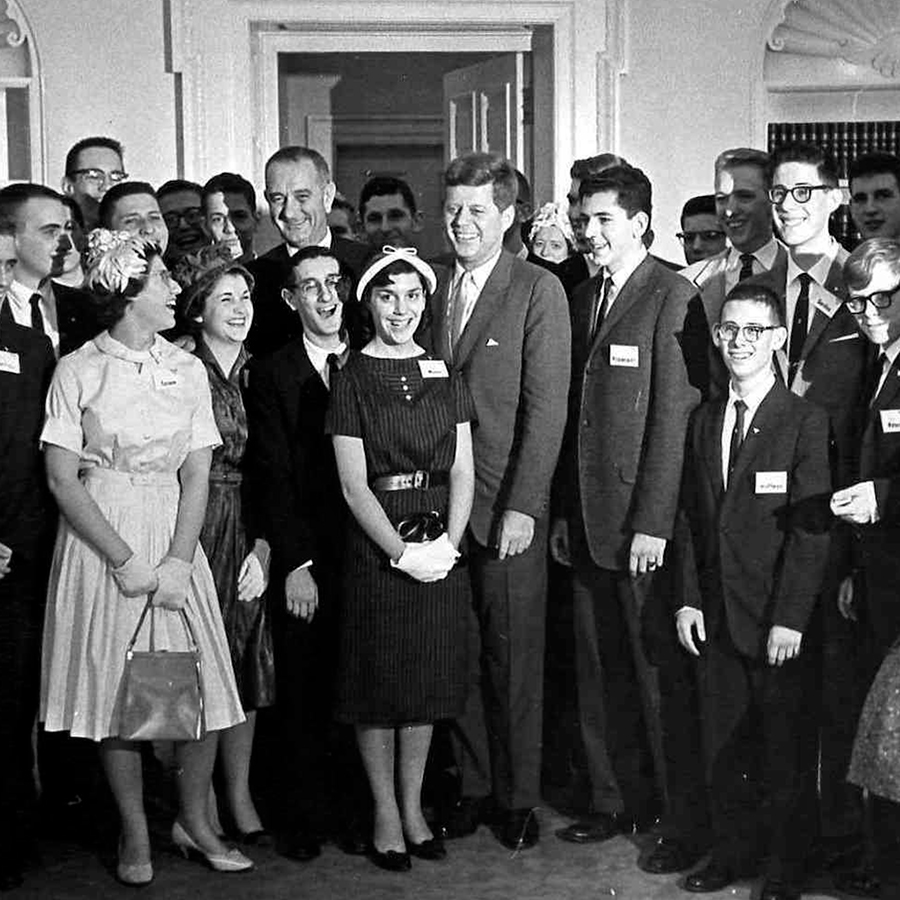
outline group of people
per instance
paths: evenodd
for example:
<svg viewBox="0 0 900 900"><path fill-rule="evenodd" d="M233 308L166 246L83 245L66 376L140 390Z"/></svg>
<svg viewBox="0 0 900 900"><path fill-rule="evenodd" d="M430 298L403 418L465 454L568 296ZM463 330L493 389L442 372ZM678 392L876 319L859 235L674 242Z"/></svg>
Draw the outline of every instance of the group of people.
<svg viewBox="0 0 900 900"><path fill-rule="evenodd" d="M62 192L23 183L0 189L0 442L0 829L0 884L19 885L31 829L12 826L34 808L31 739L36 712L44 815L83 796L84 739L95 742L120 821L116 877L131 886L154 879L142 775L153 751L120 736L125 651L149 606L156 645L201 653L204 736L174 746L178 806L171 842L221 872L245 871L262 843L305 863L330 839L392 872L447 857L446 842L488 824L501 845L521 851L539 842L545 636L549 584L571 595L580 729L590 786L582 816L557 835L580 845L653 829L658 839L639 864L652 874L688 871L682 888L702 894L760 874L764 900L799 898L808 869L847 862L841 885L871 897L900 892L899 620L894 594L900 371L900 162L888 155L858 160L850 179L851 209L864 241L849 255L827 231L843 195L826 153L812 145L724 151L715 162L713 209L686 209L684 245L697 255L684 270L651 254L652 185L643 171L611 153L575 162L568 204L531 209L520 172L493 153L460 156L442 174L448 255L426 262L413 245L421 219L408 184L378 177L364 188L359 207L374 244L336 235L328 223L337 192L323 157L310 147L282 147L266 163L264 196L281 243L255 256L256 192L236 174L160 186L129 180L116 141L89 137L69 152Z"/></svg>

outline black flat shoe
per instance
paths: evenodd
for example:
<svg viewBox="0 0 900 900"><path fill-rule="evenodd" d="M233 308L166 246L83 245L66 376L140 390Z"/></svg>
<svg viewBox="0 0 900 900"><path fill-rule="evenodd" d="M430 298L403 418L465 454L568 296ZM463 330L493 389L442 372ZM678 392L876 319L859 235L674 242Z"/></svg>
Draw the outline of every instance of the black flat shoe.
<svg viewBox="0 0 900 900"><path fill-rule="evenodd" d="M284 837L277 845L278 852L285 857L301 863L308 862L319 856L321 852L321 845L316 839L304 833L299 832Z"/></svg>
<svg viewBox="0 0 900 900"><path fill-rule="evenodd" d="M437 837L434 837L417 844L407 840L407 848L409 855L421 859L431 861L438 861L446 858L447 852L443 840Z"/></svg>
<svg viewBox="0 0 900 900"><path fill-rule="evenodd" d="M371 862L381 869L392 872L398 872L409 871L411 868L411 862L409 853L390 850L383 852L379 851L373 846L371 846L367 855Z"/></svg>
<svg viewBox="0 0 900 900"><path fill-rule="evenodd" d="M708 863L704 868L690 875L685 879L684 888L687 892L702 893L716 892L725 888L736 880L735 873L729 868L713 860Z"/></svg>
<svg viewBox="0 0 900 900"><path fill-rule="evenodd" d="M443 810L439 816L437 827L443 838L448 839L457 839L473 834L485 819L485 801L480 798L463 797L453 805Z"/></svg>
<svg viewBox="0 0 900 900"><path fill-rule="evenodd" d="M668 874L686 870L695 864L703 854L694 850L677 840L665 838L659 838L651 853L643 860L638 862L639 867L644 871L653 874Z"/></svg>
<svg viewBox="0 0 900 900"><path fill-rule="evenodd" d="M235 831L226 835L233 841L246 846L252 846L264 848L274 846L274 837L267 829L264 828L248 832Z"/></svg>
<svg viewBox="0 0 900 900"><path fill-rule="evenodd" d="M496 820L491 826L493 832L498 841L505 847L511 850L530 849L538 843L540 835L539 823L532 809L516 809L499 813Z"/></svg>
<svg viewBox="0 0 900 900"><path fill-rule="evenodd" d="M599 843L618 836L621 832L618 822L614 816L606 813L597 813L585 819L576 822L555 832L558 838L567 842L579 844Z"/></svg>

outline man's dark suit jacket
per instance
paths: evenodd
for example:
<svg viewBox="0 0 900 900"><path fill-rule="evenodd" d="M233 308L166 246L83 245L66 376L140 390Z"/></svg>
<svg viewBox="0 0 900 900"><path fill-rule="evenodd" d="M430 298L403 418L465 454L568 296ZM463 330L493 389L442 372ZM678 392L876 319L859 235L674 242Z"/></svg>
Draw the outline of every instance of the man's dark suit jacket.
<svg viewBox="0 0 900 900"><path fill-rule="evenodd" d="M828 418L822 409L793 395L777 381L754 414L726 490L722 486L722 426L727 400L704 404L691 417L682 494L682 517L688 528L679 531L681 570L677 606L691 606L703 610L708 640L725 626L736 649L749 658L759 658L764 652L769 630L774 624L805 632L823 582L830 542L827 517L821 514L831 490L828 461ZM773 473L784 473L786 492L759 492L758 480L773 479Z"/></svg>
<svg viewBox="0 0 900 900"><path fill-rule="evenodd" d="M676 515L685 436L690 412L699 403L708 383L709 330L694 286L648 255L637 267L618 294L592 341L590 337L590 321L596 293L602 284L601 274L580 285L571 304L573 346L568 422L558 472L555 502L572 529L580 519L594 564L611 570L627 568L630 543L635 531L671 540ZM611 365L611 355L623 347L637 355L637 365Z"/></svg>
<svg viewBox="0 0 900 900"><path fill-rule="evenodd" d="M291 266L291 257L286 244L282 243L265 254L250 262L247 267L255 281L253 293L254 319L246 344L249 351L259 359L267 356L302 334L302 324L296 313L282 300L281 291L286 283ZM333 236L331 248L347 274L356 282L372 252L368 245Z"/></svg>
<svg viewBox="0 0 900 900"><path fill-rule="evenodd" d="M59 353L60 357L77 349L104 329L98 324L95 305L91 297L86 291L69 287L64 285L54 284L52 288L56 302L57 314L57 321L60 337ZM0 328L16 323L8 306L8 302L4 299L0 305Z"/></svg>
<svg viewBox="0 0 900 900"><path fill-rule="evenodd" d="M430 349L463 375L475 402L477 421L472 433L475 473L475 496L469 526L481 546L491 546L503 512L509 508L539 519L547 512L550 486L564 428L570 372L570 328L565 296L558 279L547 271L523 261L503 250L477 301L451 359L449 348L447 318L448 291L454 270L440 270L438 287L430 303L431 333L421 336Z"/></svg>

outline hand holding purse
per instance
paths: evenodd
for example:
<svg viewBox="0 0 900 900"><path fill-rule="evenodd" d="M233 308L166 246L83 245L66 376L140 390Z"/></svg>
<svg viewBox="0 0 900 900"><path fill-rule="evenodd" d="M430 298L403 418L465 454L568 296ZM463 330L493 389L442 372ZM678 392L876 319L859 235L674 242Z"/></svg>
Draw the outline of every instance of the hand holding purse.
<svg viewBox="0 0 900 900"><path fill-rule="evenodd" d="M153 605L172 610L182 610L185 604L190 584L190 580L193 569L193 563L182 560L175 557L167 556L160 562L155 571L158 579L158 586L152 597Z"/></svg>

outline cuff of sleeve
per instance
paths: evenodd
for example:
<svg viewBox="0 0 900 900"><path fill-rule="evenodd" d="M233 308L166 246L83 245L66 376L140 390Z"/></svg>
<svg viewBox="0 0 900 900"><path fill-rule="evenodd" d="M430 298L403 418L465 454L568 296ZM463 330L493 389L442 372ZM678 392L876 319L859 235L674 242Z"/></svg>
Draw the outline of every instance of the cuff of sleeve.
<svg viewBox="0 0 900 900"><path fill-rule="evenodd" d="M81 455L83 447L83 435L79 427L67 424L57 419L46 419L40 438L42 447L48 444L61 447Z"/></svg>
<svg viewBox="0 0 900 900"><path fill-rule="evenodd" d="M313 561L310 559L301 564L297 566L292 570L290 574L293 574L295 572L312 567Z"/></svg>
<svg viewBox="0 0 900 900"><path fill-rule="evenodd" d="M860 486L870 510L870 522L874 524L879 521L880 515L879 516L878 506L875 488L873 481L862 482Z"/></svg>

